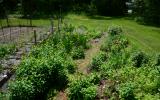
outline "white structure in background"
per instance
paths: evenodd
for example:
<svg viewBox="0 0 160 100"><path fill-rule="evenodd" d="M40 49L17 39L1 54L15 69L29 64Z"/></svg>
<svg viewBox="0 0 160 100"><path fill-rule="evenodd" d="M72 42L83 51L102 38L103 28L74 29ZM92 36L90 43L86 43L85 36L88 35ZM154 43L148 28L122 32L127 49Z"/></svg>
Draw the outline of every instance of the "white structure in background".
<svg viewBox="0 0 160 100"><path fill-rule="evenodd" d="M135 0L128 0L130 1L126 2L126 4L128 8L128 14L132 14L133 10L132 12L133 6L133 4Z"/></svg>

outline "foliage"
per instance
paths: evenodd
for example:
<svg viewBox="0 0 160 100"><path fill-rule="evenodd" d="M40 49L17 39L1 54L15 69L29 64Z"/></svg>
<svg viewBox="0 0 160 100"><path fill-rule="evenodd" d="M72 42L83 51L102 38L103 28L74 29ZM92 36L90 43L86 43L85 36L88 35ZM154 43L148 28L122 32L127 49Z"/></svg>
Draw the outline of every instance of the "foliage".
<svg viewBox="0 0 160 100"><path fill-rule="evenodd" d="M51 87L57 90L60 90L66 87L68 83L68 74L72 74L75 72L76 68L72 58L71 57L75 58L79 58L84 57L84 44L86 44L86 40L85 36L71 33L74 32L69 29L66 29L62 32L66 33L66 31L70 32L70 34L65 34L65 39L63 34L58 34L60 35L55 34L41 44L34 47L31 51L28 57L25 57L21 62L18 69L16 71L16 79L10 86L11 95L11 99L24 99L24 100L45 98L45 96ZM31 88L29 89L25 87L33 87L33 89ZM71 46L67 44L67 43L71 43ZM67 48L70 47L71 51ZM68 51L67 53L65 49L69 50ZM72 50L73 52L74 55L72 55Z"/></svg>
<svg viewBox="0 0 160 100"><path fill-rule="evenodd" d="M121 84L118 90L119 90L121 100L123 98L125 100L135 100L134 95L134 90L133 92L134 87L133 84L127 83L123 83L125 84Z"/></svg>
<svg viewBox="0 0 160 100"><path fill-rule="evenodd" d="M74 46L75 47L79 48L76 52L78 51L82 53L83 49L82 51L82 48L85 49L88 47L87 44L88 38L86 34L84 33L80 33L82 32L78 33L78 31L76 30L79 30L71 25L68 25L66 24L63 29L64 35L64 36L61 41L62 41L62 45L63 45L67 53L69 53L73 50L72 49L74 50Z"/></svg>
<svg viewBox="0 0 160 100"><path fill-rule="evenodd" d="M108 28L108 34L112 36L118 35L122 33L122 29L118 26L112 26Z"/></svg>
<svg viewBox="0 0 160 100"><path fill-rule="evenodd" d="M91 86L87 88L82 88L81 92L84 96L83 95L84 100L91 100L95 99L95 98L97 94L97 87L98 86L95 85Z"/></svg>
<svg viewBox="0 0 160 100"><path fill-rule="evenodd" d="M108 59L98 68L100 68L98 72L97 73L101 74L102 77L107 80L106 85L108 87L104 88L106 89L105 94L109 99L118 99L117 95L119 95L119 99L125 100L129 100L142 99L151 98L154 100L158 99L160 97L156 94L159 94L159 80L160 74L158 62L159 56L155 57L147 54L136 49L136 51L131 47L130 46L129 42L126 42L127 45L124 45L125 43L124 44L120 42L121 45L117 46L117 44L115 44L122 40L120 39L126 38L121 34L117 35L110 35L107 39L109 45L107 45L107 50L104 51L106 51L108 55ZM112 84L113 81L113 86Z"/></svg>
<svg viewBox="0 0 160 100"><path fill-rule="evenodd" d="M148 63L149 58L142 52L135 52L132 56L132 58L133 66L138 67L140 67L144 64Z"/></svg>
<svg viewBox="0 0 160 100"><path fill-rule="evenodd" d="M95 85L98 84L99 80L100 82L100 77L96 74L90 74L90 75L86 77L84 76L80 76L80 78L78 79L72 80L69 86L69 92L70 90L69 95L69 99L72 100L76 100L74 99L79 100L83 100L81 99L86 100L91 100L95 99L96 95L97 95L96 92L97 90Z"/></svg>
<svg viewBox="0 0 160 100"><path fill-rule="evenodd" d="M126 5L125 4L126 0L93 0L93 4L96 6L98 13L98 14L102 15L117 16L124 15L126 11Z"/></svg>
<svg viewBox="0 0 160 100"><path fill-rule="evenodd" d="M100 66L107 60L107 56L106 53L102 52L101 51L98 55L97 53L97 57L96 55L92 60L91 65L91 69L97 71L101 70L100 69Z"/></svg>
<svg viewBox="0 0 160 100"><path fill-rule="evenodd" d="M85 57L85 55L83 47L77 47L73 48L73 49L71 54L73 59L84 59Z"/></svg>
<svg viewBox="0 0 160 100"><path fill-rule="evenodd" d="M4 57L9 54L13 53L16 49L15 45L13 44L1 44L0 47L0 59Z"/></svg>
<svg viewBox="0 0 160 100"><path fill-rule="evenodd" d="M15 83L11 84L10 92L12 92L11 97L13 100L18 100L16 99L23 100L21 99L28 100L33 99L35 94L34 93L35 90L33 86L31 81L25 79L25 80L18 81L18 79Z"/></svg>
<svg viewBox="0 0 160 100"><path fill-rule="evenodd" d="M127 38L124 37L122 33L122 29L118 27L113 27L109 28L108 32L109 34L109 38L108 36L106 40L101 47L102 52L103 51L114 52L118 52L122 50L127 47L129 42L128 42Z"/></svg>
<svg viewBox="0 0 160 100"><path fill-rule="evenodd" d="M138 16L142 17L144 22L146 23L158 25L160 24L160 15L159 17L160 13L160 9L159 4L160 6L160 1L158 0L135 0L134 5L134 11L136 15L137 16Z"/></svg>
<svg viewBox="0 0 160 100"><path fill-rule="evenodd" d="M67 58L69 59L65 62L66 66L67 69L69 74L74 74L75 73L77 68L75 64L72 60L71 58Z"/></svg>
<svg viewBox="0 0 160 100"><path fill-rule="evenodd" d="M94 39L98 39L101 38L102 34L103 36L103 32L94 30L93 31L89 31L89 35Z"/></svg>
<svg viewBox="0 0 160 100"><path fill-rule="evenodd" d="M65 87L68 81L67 74L67 69L69 65L70 67L69 63L63 64L65 61L60 55L56 54L55 54L51 57L47 59L43 58L39 59L32 58L26 59L23 61L22 62L19 69L16 71L17 75L17 80L19 80L19 82L14 82L14 84L10 86L10 89L13 96L12 99L16 99L14 97L15 94L17 98L22 98L26 100L30 99L44 96L45 92L51 87L53 87L57 89L60 89ZM31 82L32 83L30 86L34 87L34 92L33 89L29 90L25 90L28 88L21 88L27 84L28 84L24 79ZM23 84L18 89L17 86L22 82ZM25 95L22 91L24 91L24 93L28 93L30 94L26 95L28 97L22 96ZM19 90L16 90L17 89ZM41 95L42 94L44 95Z"/></svg>

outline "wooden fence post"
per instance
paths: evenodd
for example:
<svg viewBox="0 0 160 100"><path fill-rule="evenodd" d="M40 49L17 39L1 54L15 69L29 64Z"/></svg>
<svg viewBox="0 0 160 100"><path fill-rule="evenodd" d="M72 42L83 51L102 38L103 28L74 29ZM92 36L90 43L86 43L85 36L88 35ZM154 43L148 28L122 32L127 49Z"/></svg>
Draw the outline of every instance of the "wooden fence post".
<svg viewBox="0 0 160 100"><path fill-rule="evenodd" d="M52 17L50 21L51 23L51 33L53 34L54 31L53 27L54 27L53 19Z"/></svg>
<svg viewBox="0 0 160 100"><path fill-rule="evenodd" d="M36 45L37 43L37 39L36 30L34 30L34 41Z"/></svg>
<svg viewBox="0 0 160 100"><path fill-rule="evenodd" d="M1 29L3 36L3 42L5 42L5 36L3 28L2 21L0 20Z"/></svg>

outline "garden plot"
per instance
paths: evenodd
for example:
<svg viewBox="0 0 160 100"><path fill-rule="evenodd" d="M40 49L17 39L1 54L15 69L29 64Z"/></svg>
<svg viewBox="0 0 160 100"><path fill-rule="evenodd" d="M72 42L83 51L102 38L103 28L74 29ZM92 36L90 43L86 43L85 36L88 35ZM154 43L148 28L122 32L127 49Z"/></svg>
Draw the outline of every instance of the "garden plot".
<svg viewBox="0 0 160 100"><path fill-rule="evenodd" d="M20 31L18 27L12 27L12 35L11 33L12 37L13 35L12 40L10 40L10 42L6 40L2 42L9 45L11 41L14 42L17 38L18 38L22 39L25 43L23 44L19 47L17 47L17 52L16 50L13 54L9 55L3 59L0 60L0 65L1 69L0 74L0 86L2 91L6 91L8 84L7 80L11 78L11 80L14 79L14 66L16 66L20 64L21 59L23 55L27 55L34 44L37 43L39 43L48 38L48 37L50 33L48 30L49 29L37 27L25 27L21 28L21 32L18 31ZM0 32L5 32L8 34L11 34L6 32L11 32L9 30L11 29L7 28ZM15 42L16 46L22 43L22 42L17 41ZM36 31L36 37L35 35L34 33L33 35L33 30ZM10 38L8 37L10 36L6 35L6 38ZM1 35L2 37L3 35L3 33L0 33ZM36 42L35 41L35 36L36 38ZM31 36L26 36L29 35ZM0 42L1 44L1 40Z"/></svg>
<svg viewBox="0 0 160 100"><path fill-rule="evenodd" d="M36 38L42 39L45 34L46 34L48 29L40 27L7 27L0 30L0 43L15 43L17 44L30 41L33 40L34 36L34 31L36 31Z"/></svg>

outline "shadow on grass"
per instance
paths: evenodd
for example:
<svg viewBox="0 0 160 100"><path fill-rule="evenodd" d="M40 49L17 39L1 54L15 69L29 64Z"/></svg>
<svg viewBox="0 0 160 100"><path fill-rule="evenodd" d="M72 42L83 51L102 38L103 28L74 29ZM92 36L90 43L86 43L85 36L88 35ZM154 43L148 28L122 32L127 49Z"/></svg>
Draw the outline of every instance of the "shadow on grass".
<svg viewBox="0 0 160 100"><path fill-rule="evenodd" d="M91 19L102 20L112 20L121 18L125 18L122 16L115 16L117 17L109 16L100 16L96 15L94 16L89 16L87 17Z"/></svg>
<svg viewBox="0 0 160 100"><path fill-rule="evenodd" d="M130 15L120 16L104 16L95 15L91 16L88 16L88 18L98 20L114 20L121 19L133 21L137 22L137 24L141 25L154 27L159 28L160 26L160 25L155 24L151 23L139 22L135 21L135 16Z"/></svg>

